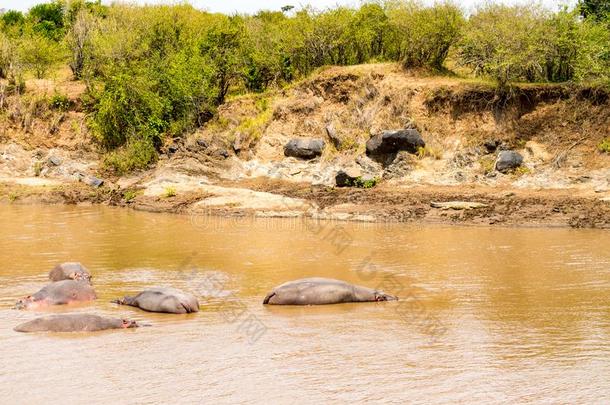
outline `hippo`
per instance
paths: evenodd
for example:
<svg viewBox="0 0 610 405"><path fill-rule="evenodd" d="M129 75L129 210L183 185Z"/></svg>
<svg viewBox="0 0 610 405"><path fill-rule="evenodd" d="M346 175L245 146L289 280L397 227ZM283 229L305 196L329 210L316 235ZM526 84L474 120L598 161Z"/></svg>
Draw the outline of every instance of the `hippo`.
<svg viewBox="0 0 610 405"><path fill-rule="evenodd" d="M33 295L20 299L16 304L16 309L27 309L38 308L53 305L57 305L70 304L76 302L89 301L97 299L95 292L90 284L84 281L65 280L54 282L49 284Z"/></svg>
<svg viewBox="0 0 610 405"><path fill-rule="evenodd" d="M123 299L114 300L113 302L122 305L134 306L146 311L155 312L181 314L190 313L199 311L199 304L197 299L192 295L174 288L151 288L141 292L134 297L125 296Z"/></svg>
<svg viewBox="0 0 610 405"><path fill-rule="evenodd" d="M351 284L339 280L324 278L305 278L284 283L273 289L264 299L263 304L276 305L315 305L332 304L354 302L368 302L398 300L398 298L370 288Z"/></svg>
<svg viewBox="0 0 610 405"><path fill-rule="evenodd" d="M70 280L83 281L91 282L91 276L87 269L78 262L68 262L61 264L57 265L49 274L49 280L54 281Z"/></svg>
<svg viewBox="0 0 610 405"><path fill-rule="evenodd" d="M33 332L91 332L111 329L132 328L141 326L134 321L115 318L102 317L97 315L87 314L62 314L42 317L26 322L14 328L15 331L28 333Z"/></svg>

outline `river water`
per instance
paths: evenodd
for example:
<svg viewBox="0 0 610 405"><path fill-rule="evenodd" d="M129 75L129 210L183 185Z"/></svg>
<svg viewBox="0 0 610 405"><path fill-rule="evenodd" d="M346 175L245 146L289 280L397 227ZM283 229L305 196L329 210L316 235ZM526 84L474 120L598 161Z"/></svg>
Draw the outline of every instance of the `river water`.
<svg viewBox="0 0 610 405"><path fill-rule="evenodd" d="M372 401L386 403L610 403L610 232L594 230L462 227L303 222L299 220L227 219L145 213L105 207L58 207L0 206L0 397L3 403L270 403L335 403ZM382 288L403 298L400 302L349 304L314 307L263 307L262 299L274 285L310 275L337 278L363 285ZM78 260L90 269L99 299L93 303L34 312L10 309L17 299L44 287L48 271L57 263ZM20 334L12 330L17 324L47 313L84 312L135 319L152 326L87 334ZM202 311L188 315L153 314L112 304L108 301L150 286L174 286L198 295Z"/></svg>

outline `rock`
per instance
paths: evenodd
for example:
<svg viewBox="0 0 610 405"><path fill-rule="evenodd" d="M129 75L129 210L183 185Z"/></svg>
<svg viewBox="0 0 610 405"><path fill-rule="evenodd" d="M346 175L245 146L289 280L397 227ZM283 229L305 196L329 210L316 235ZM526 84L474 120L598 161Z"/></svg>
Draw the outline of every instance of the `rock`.
<svg viewBox="0 0 610 405"><path fill-rule="evenodd" d="M381 166L376 162L371 159L365 155L359 155L356 159L356 163L366 172L374 173L381 172L382 170Z"/></svg>
<svg viewBox="0 0 610 405"><path fill-rule="evenodd" d="M232 147L235 153L238 154L244 149L245 149L245 145L246 137L243 133L239 132L238 132L232 144Z"/></svg>
<svg viewBox="0 0 610 405"><path fill-rule="evenodd" d="M420 134L416 129L403 129L405 130L388 131L384 131L380 134L373 137L366 142L366 152L368 155L395 154L401 151L406 151L410 153L416 153L419 147L425 147L425 143Z"/></svg>
<svg viewBox="0 0 610 405"><path fill-rule="evenodd" d="M304 159L311 159L320 156L325 146L325 142L321 139L300 138L296 138L290 140L284 147L284 152L285 156L294 157Z"/></svg>
<svg viewBox="0 0 610 405"><path fill-rule="evenodd" d="M452 201L448 202L431 202L431 207L435 208L439 208L445 210L451 209L456 210L467 210L471 209L484 208L488 207L488 205L483 203L476 202L456 201Z"/></svg>
<svg viewBox="0 0 610 405"><path fill-rule="evenodd" d="M486 141L483 145L487 152L488 153L493 153L496 151L498 147L501 143L501 141L497 140L492 140L490 141Z"/></svg>
<svg viewBox="0 0 610 405"><path fill-rule="evenodd" d="M82 182L90 186L97 188L101 187L104 183L104 180L91 176L85 175L81 173L76 173L76 178L77 176L78 181Z"/></svg>
<svg viewBox="0 0 610 405"><path fill-rule="evenodd" d="M342 140L337 134L332 124L330 124L325 127L326 132L328 136L331 140L334 146L338 149L340 148L342 144Z"/></svg>
<svg viewBox="0 0 610 405"><path fill-rule="evenodd" d="M57 166L61 165L62 161L59 157L55 156L50 156L47 161L48 161L49 165Z"/></svg>
<svg viewBox="0 0 610 405"><path fill-rule="evenodd" d="M519 167L523 164L523 159L522 155L517 152L510 150L506 151L501 151L498 156L495 165L496 170L502 173L506 173L511 170Z"/></svg>
<svg viewBox="0 0 610 405"><path fill-rule="evenodd" d="M225 149L217 149L216 151L215 149L211 155L217 158L221 158L226 159L230 156L230 153Z"/></svg>
<svg viewBox="0 0 610 405"><path fill-rule="evenodd" d="M97 188L101 187L104 183L104 180L97 178L93 176L87 176L83 181L85 182L84 183L96 188Z"/></svg>
<svg viewBox="0 0 610 405"><path fill-rule="evenodd" d="M202 148L207 148L208 146L208 144L205 139L201 138L200 138L196 140L196 144Z"/></svg>
<svg viewBox="0 0 610 405"><path fill-rule="evenodd" d="M372 175L368 174L363 174L359 167L353 167L346 169L342 169L338 171L335 177L335 183L337 187L354 187L367 188L374 187L377 182L376 178Z"/></svg>
<svg viewBox="0 0 610 405"><path fill-rule="evenodd" d="M357 168L350 168L344 169L338 171L335 177L336 187L349 187L354 186L356 180L362 176L362 171Z"/></svg>

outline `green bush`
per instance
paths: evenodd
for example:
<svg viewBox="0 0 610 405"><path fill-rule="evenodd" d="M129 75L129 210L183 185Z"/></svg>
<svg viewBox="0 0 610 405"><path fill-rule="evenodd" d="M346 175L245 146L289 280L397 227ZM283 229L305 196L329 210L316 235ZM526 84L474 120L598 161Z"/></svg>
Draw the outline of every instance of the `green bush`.
<svg viewBox="0 0 610 405"><path fill-rule="evenodd" d="M104 157L103 163L103 167L120 175L128 173L134 170L144 169L157 160L157 153L154 146L150 140L134 140L121 147L109 153Z"/></svg>
<svg viewBox="0 0 610 405"><path fill-rule="evenodd" d="M438 3L430 7L425 7L416 1L394 2L388 12L390 22L392 26L391 36L387 39L398 46L393 52L403 63L405 67L418 67L427 66L436 69L441 69L450 49L459 39L464 21L464 17L460 8L450 3Z"/></svg>
<svg viewBox="0 0 610 405"><path fill-rule="evenodd" d="M52 40L60 40L64 33L64 19L65 3L59 0L52 2L39 4L34 6L29 10L28 17L29 22L31 22L33 31L37 34Z"/></svg>
<svg viewBox="0 0 610 405"><path fill-rule="evenodd" d="M476 75L488 76L495 80L502 86L512 81L527 81L531 82L585 80L607 77L609 72L610 48L610 33L606 27L593 21L581 21L575 11L562 10L555 14L536 6L511 6L487 4L470 17L457 48L458 61L461 65L470 67Z"/></svg>
<svg viewBox="0 0 610 405"><path fill-rule="evenodd" d="M606 138L602 140L602 141L598 146L598 148L601 152L606 153L610 153L610 138Z"/></svg>
<svg viewBox="0 0 610 405"><path fill-rule="evenodd" d="M459 62L463 65L472 68L475 74L489 76L502 85L515 80L525 80L534 81L543 78L545 62L545 10L530 6L509 6L494 4L488 4L477 11L469 20L458 47Z"/></svg>
<svg viewBox="0 0 610 405"><path fill-rule="evenodd" d="M56 93L51 98L49 102L50 107L57 110L64 111L68 110L70 106L70 102L69 98L65 95Z"/></svg>
<svg viewBox="0 0 610 405"><path fill-rule="evenodd" d="M511 6L487 4L466 18L460 8L450 2L440 2L430 6L415 0L390 0L365 2L357 7L338 6L322 10L306 7L298 9L288 6L276 11L265 11L252 15L227 16L198 10L188 5L141 6L117 3L106 7L98 0L58 0L36 6L25 14L9 11L0 16L0 77L7 77L12 89L22 91L24 70L28 69L38 77L45 77L60 61L71 68L75 79L82 79L88 85L83 101L95 137L107 151L107 166L121 172L145 167L156 159L156 152L167 137L183 136L210 120L227 97L248 92L262 92L297 80L326 65L350 65L375 61L396 61L407 67L424 67L443 70L447 59L455 59L459 66L470 68L473 74L493 78L503 87L514 81L601 81L610 78L610 33L602 2L583 0L577 9L554 12L535 6ZM243 122L238 130L254 141L263 131L270 117L268 109L259 109L259 115ZM63 100L51 100L56 108L65 108Z"/></svg>
<svg viewBox="0 0 610 405"><path fill-rule="evenodd" d="M20 55L20 60L26 68L32 71L38 79L44 78L51 69L63 59L63 49L58 43L40 34L34 34L21 40L19 49Z"/></svg>

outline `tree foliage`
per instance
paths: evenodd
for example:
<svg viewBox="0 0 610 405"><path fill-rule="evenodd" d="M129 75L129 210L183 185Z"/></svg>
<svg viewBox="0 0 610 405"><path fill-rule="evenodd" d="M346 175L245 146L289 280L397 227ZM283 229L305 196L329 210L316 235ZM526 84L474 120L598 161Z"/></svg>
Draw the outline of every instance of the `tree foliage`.
<svg viewBox="0 0 610 405"><path fill-rule="evenodd" d="M323 65L349 65L379 61L395 61L408 68L446 69L446 62L469 69L470 74L495 79L501 86L516 81L547 81L551 82L607 80L610 75L610 32L607 18L608 0L582 0L575 9L554 12L535 6L510 6L488 3L467 17L455 3L438 1L432 5L415 0L370 0L357 7L337 6L323 10L286 6L276 11L261 11L256 14L227 16L198 10L186 4L149 6L117 3L110 6L102 5L100 0L56 0L35 6L26 14L10 10L0 16L0 77L7 77L14 83L21 82L25 74L44 77L60 63L69 66L76 80L83 80L87 86L86 104L93 129L102 146L117 151L108 157L108 165L120 171L143 167L157 157L155 153L166 137L181 136L210 119L219 105L233 95L280 87L305 76Z"/></svg>

